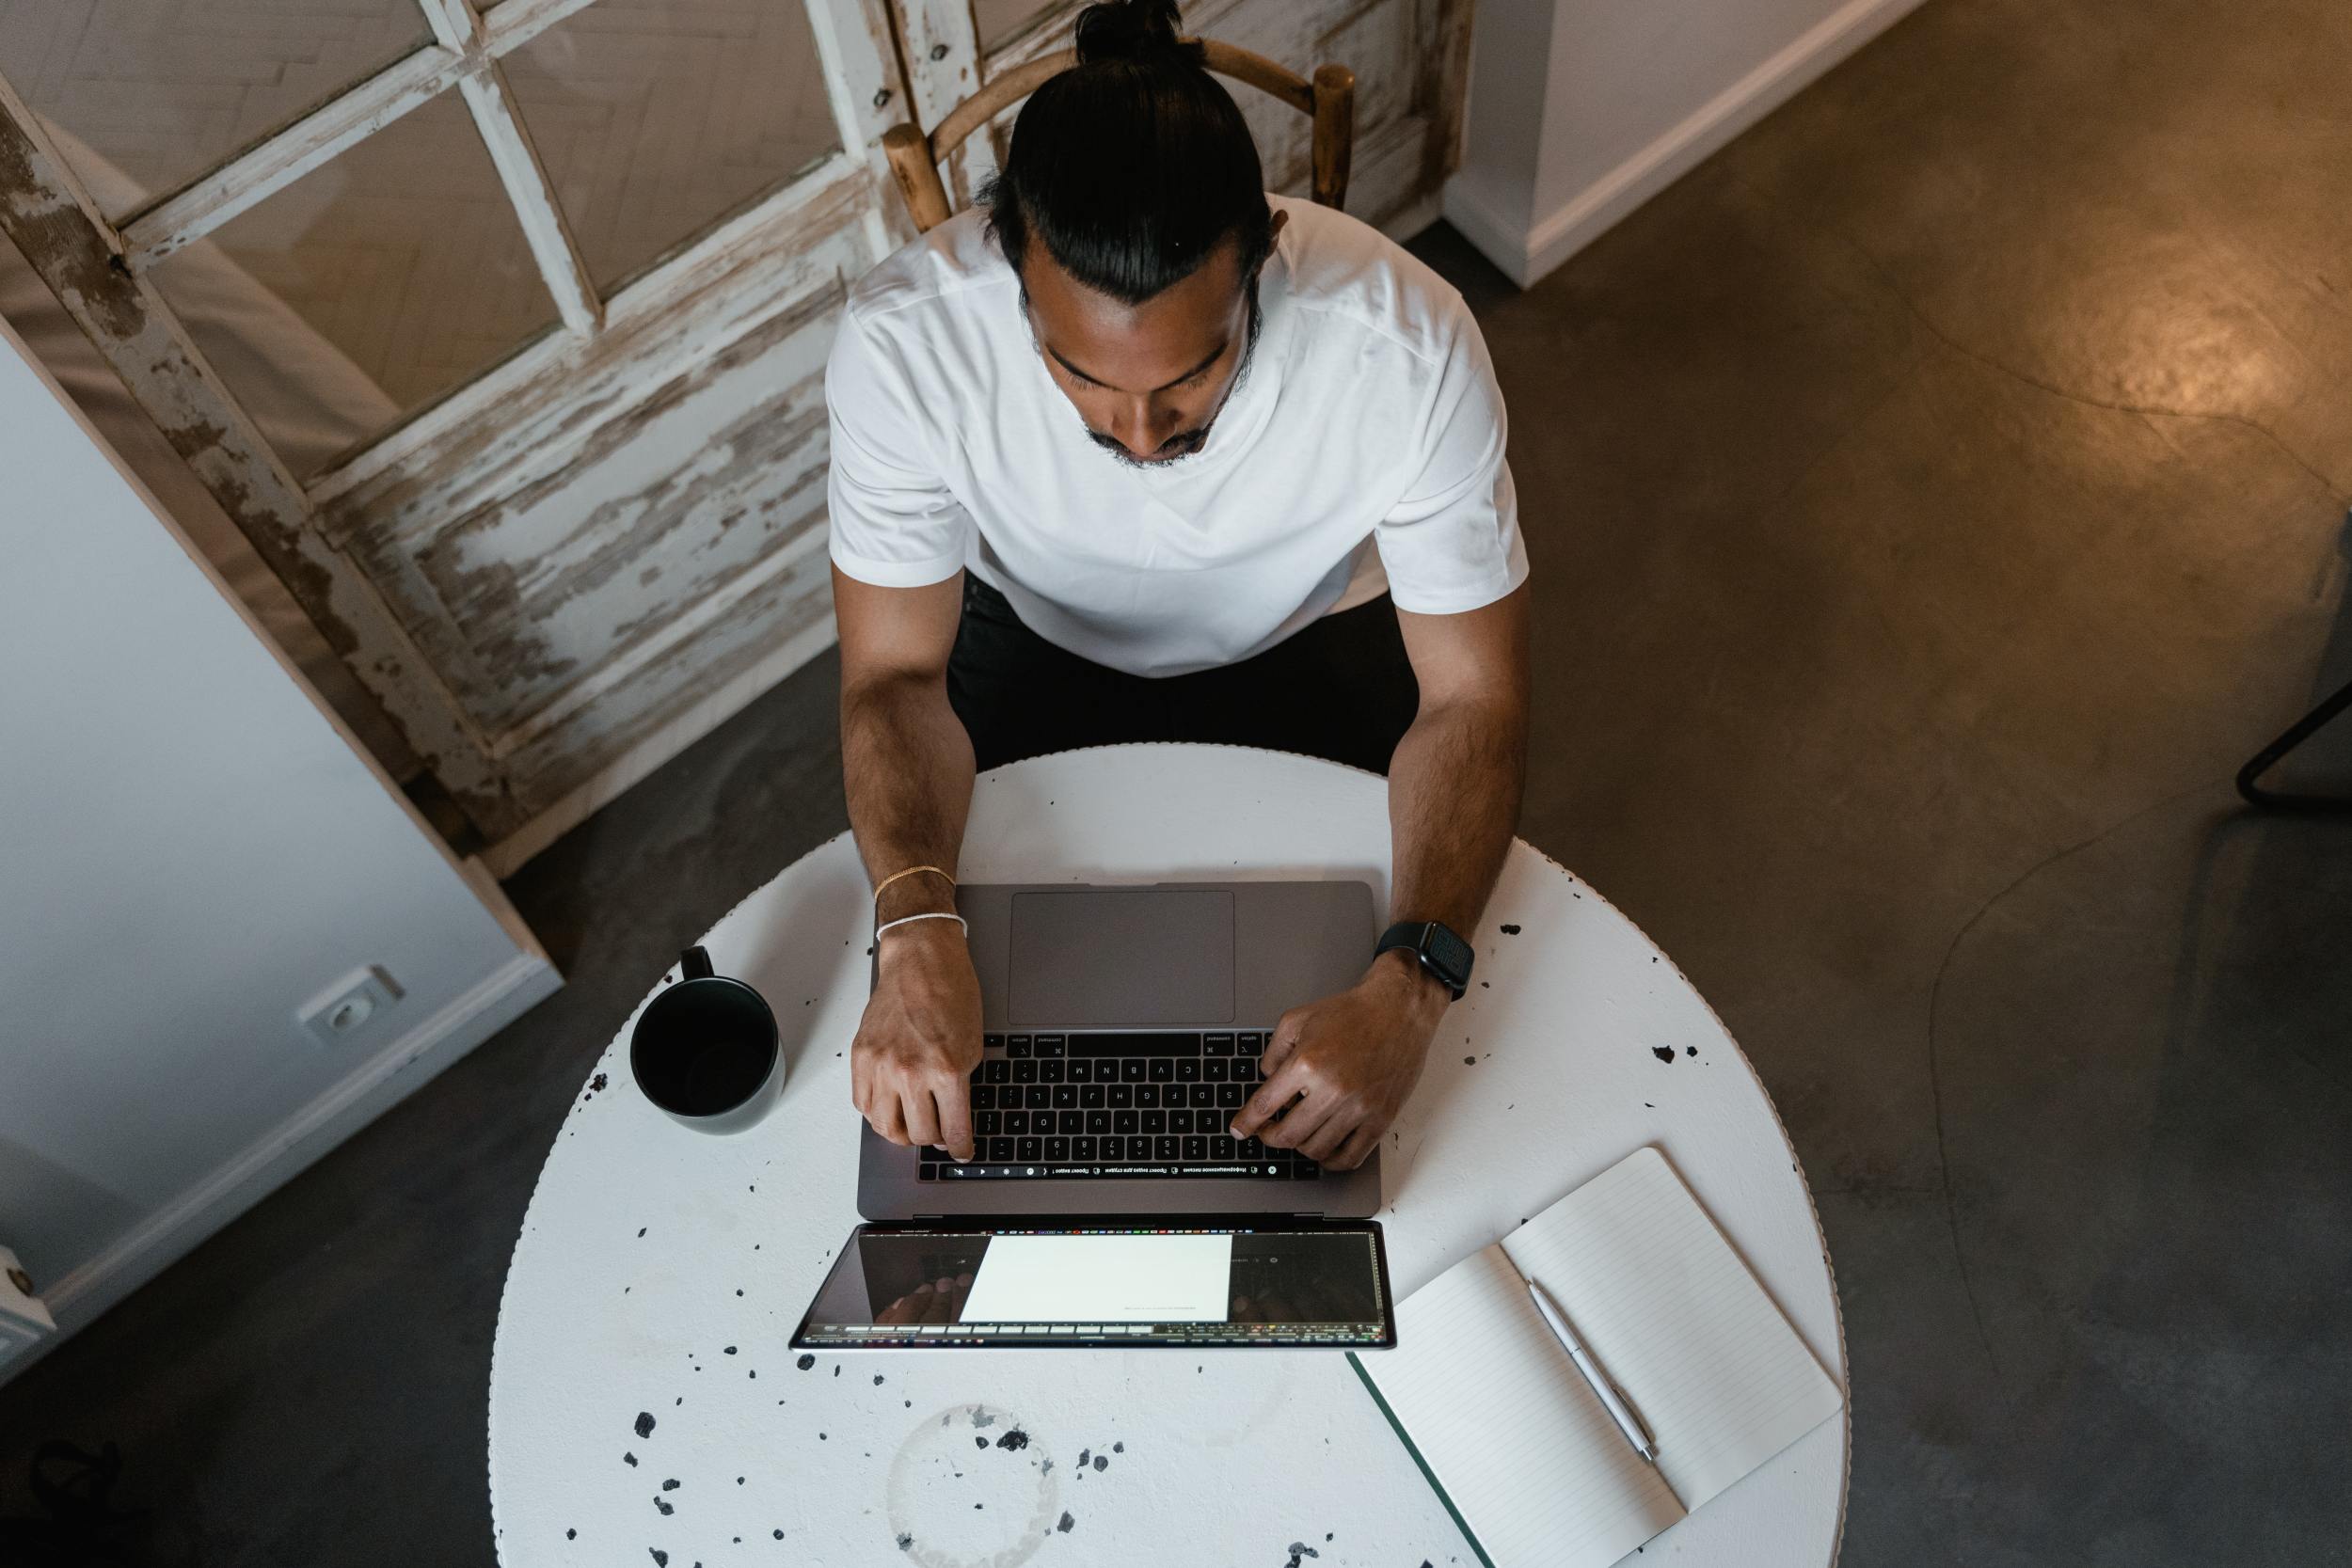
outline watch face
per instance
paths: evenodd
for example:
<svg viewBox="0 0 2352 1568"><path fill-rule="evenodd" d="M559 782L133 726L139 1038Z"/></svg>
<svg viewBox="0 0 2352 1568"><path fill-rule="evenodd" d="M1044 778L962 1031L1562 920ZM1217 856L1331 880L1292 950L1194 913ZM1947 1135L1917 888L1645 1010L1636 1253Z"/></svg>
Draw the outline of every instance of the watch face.
<svg viewBox="0 0 2352 1568"><path fill-rule="evenodd" d="M1475 955L1470 946L1443 925L1433 923L1426 929L1423 951L1432 967L1457 988L1467 986Z"/></svg>

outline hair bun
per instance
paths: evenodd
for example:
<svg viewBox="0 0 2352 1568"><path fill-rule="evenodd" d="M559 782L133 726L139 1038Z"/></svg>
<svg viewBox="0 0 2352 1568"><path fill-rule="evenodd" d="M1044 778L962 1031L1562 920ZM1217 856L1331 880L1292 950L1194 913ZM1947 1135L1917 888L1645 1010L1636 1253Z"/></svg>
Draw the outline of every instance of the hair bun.
<svg viewBox="0 0 2352 1568"><path fill-rule="evenodd" d="M1079 65L1106 61L1140 62L1160 59L1190 59L1198 51L1179 41L1180 19L1176 0L1104 0L1083 8L1075 22L1075 47Z"/></svg>

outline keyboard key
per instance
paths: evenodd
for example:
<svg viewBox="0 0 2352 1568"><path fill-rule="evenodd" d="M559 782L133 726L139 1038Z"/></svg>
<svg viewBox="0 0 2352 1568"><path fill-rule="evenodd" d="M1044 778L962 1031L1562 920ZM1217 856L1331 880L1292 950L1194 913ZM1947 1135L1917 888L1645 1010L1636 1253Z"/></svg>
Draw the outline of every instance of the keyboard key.
<svg viewBox="0 0 2352 1568"><path fill-rule="evenodd" d="M1248 1085L1261 1080L1260 1064L1255 1058L1239 1058L1232 1064L1232 1080Z"/></svg>
<svg viewBox="0 0 2352 1568"><path fill-rule="evenodd" d="M1079 1089L1079 1103L1082 1109L1093 1109L1105 1107L1105 1090L1104 1085L1097 1084L1088 1084Z"/></svg>
<svg viewBox="0 0 2352 1568"><path fill-rule="evenodd" d="M1082 1054L1096 1057L1147 1057L1164 1055L1198 1055L1200 1048L1199 1035L1187 1033L1151 1033L1147 1034L1089 1034L1070 1036L1068 1053L1073 1056Z"/></svg>
<svg viewBox="0 0 2352 1568"><path fill-rule="evenodd" d="M1150 1083L1162 1084L1173 1082L1176 1064L1173 1058L1167 1057L1153 1057L1147 1060L1148 1079Z"/></svg>
<svg viewBox="0 0 2352 1568"><path fill-rule="evenodd" d="M1249 1085L1236 1083L1228 1083L1210 1086L1214 1092L1216 1105L1229 1110L1237 1109L1247 1101L1249 1094Z"/></svg>
<svg viewBox="0 0 2352 1568"><path fill-rule="evenodd" d="M1126 1134L1139 1132L1139 1112L1130 1109L1113 1111L1114 1124L1113 1130L1116 1133Z"/></svg>
<svg viewBox="0 0 2352 1568"><path fill-rule="evenodd" d="M1147 1084L1136 1086L1134 1093L1136 1104L1142 1108L1157 1108L1162 1102L1161 1091L1158 1085Z"/></svg>
<svg viewBox="0 0 2352 1568"><path fill-rule="evenodd" d="M1064 1054L1064 1037L1057 1035L1039 1035L1034 1037L1034 1048L1036 1056L1042 1059L1061 1059Z"/></svg>
<svg viewBox="0 0 2352 1568"><path fill-rule="evenodd" d="M1175 1080L1179 1083L1196 1083L1201 1080L1201 1064L1199 1060L1191 1058L1180 1058L1175 1063Z"/></svg>
<svg viewBox="0 0 2352 1568"><path fill-rule="evenodd" d="M1080 1135L1071 1139L1071 1159L1079 1162L1092 1162L1098 1158L1096 1137L1089 1135Z"/></svg>
<svg viewBox="0 0 2352 1568"><path fill-rule="evenodd" d="M1107 1089L1107 1103L1111 1109L1124 1109L1135 1105L1136 1089L1134 1085L1123 1084L1115 1084Z"/></svg>
<svg viewBox="0 0 2352 1568"><path fill-rule="evenodd" d="M1044 1139L1044 1159L1050 1162L1067 1162L1070 1158L1070 1139L1065 1135L1052 1135Z"/></svg>
<svg viewBox="0 0 2352 1568"><path fill-rule="evenodd" d="M1037 1062L1039 1082L1050 1085L1057 1085L1064 1082L1064 1063L1058 1059L1049 1059Z"/></svg>
<svg viewBox="0 0 2352 1568"><path fill-rule="evenodd" d="M975 1112L992 1109L995 1104L994 1085L985 1083L975 1083L970 1089L969 1104Z"/></svg>
<svg viewBox="0 0 2352 1568"><path fill-rule="evenodd" d="M1232 1057L1235 1053L1235 1037L1229 1033L1213 1033L1202 1036L1204 1055L1213 1057Z"/></svg>
<svg viewBox="0 0 2352 1568"><path fill-rule="evenodd" d="M1141 1118L1139 1131L1148 1134L1158 1134L1168 1131L1166 1111L1154 1109L1138 1113Z"/></svg>
<svg viewBox="0 0 2352 1568"><path fill-rule="evenodd" d="M1074 1108L1055 1113L1056 1118L1053 1130L1065 1136L1082 1132L1084 1114Z"/></svg>
<svg viewBox="0 0 2352 1568"><path fill-rule="evenodd" d="M1209 1159L1221 1163L1231 1163L1240 1157L1236 1139L1227 1133L1217 1132L1209 1138Z"/></svg>
<svg viewBox="0 0 2352 1568"><path fill-rule="evenodd" d="M1032 1059L1017 1058L1011 1062L1011 1079L1015 1084L1027 1085L1038 1081L1038 1063Z"/></svg>
<svg viewBox="0 0 2352 1568"><path fill-rule="evenodd" d="M1209 1058L1202 1063L1204 1082L1222 1082L1228 1079L1232 1064L1227 1060L1218 1058Z"/></svg>
<svg viewBox="0 0 2352 1568"><path fill-rule="evenodd" d="M1094 1063L1085 1058L1077 1058L1065 1063L1068 1082L1083 1084L1093 1082Z"/></svg>
<svg viewBox="0 0 2352 1568"><path fill-rule="evenodd" d="M1189 1161L1205 1161L1208 1157L1208 1139L1205 1135L1195 1134L1184 1137L1183 1157Z"/></svg>
<svg viewBox="0 0 2352 1568"><path fill-rule="evenodd" d="M975 1133L980 1135L993 1134L1000 1132L1000 1113L994 1110L976 1111L973 1117Z"/></svg>
<svg viewBox="0 0 2352 1568"><path fill-rule="evenodd" d="M1153 1157L1163 1162L1171 1162L1181 1158L1181 1139L1174 1134L1162 1134L1153 1140Z"/></svg>
<svg viewBox="0 0 2352 1568"><path fill-rule="evenodd" d="M990 1034L983 1037L984 1049L1002 1049L1006 1038L1001 1035Z"/></svg>
<svg viewBox="0 0 2352 1568"><path fill-rule="evenodd" d="M1086 1132L1089 1134L1100 1134L1111 1132L1112 1128L1112 1113L1106 1110L1089 1110L1083 1113Z"/></svg>
<svg viewBox="0 0 2352 1568"><path fill-rule="evenodd" d="M1197 1083L1188 1086L1188 1103L1194 1108L1207 1108L1216 1104L1220 1091L1234 1087L1230 1084L1221 1085Z"/></svg>
<svg viewBox="0 0 2352 1568"><path fill-rule="evenodd" d="M1032 1135L1018 1138L1016 1158L1023 1163L1035 1163L1042 1160L1042 1138Z"/></svg>
<svg viewBox="0 0 2352 1568"><path fill-rule="evenodd" d="M1120 1063L1121 1082L1132 1085L1141 1084L1147 1081L1149 1074L1147 1062L1140 1058L1129 1058Z"/></svg>
<svg viewBox="0 0 2352 1568"><path fill-rule="evenodd" d="M993 1085L1004 1085L1010 1081L1010 1062L1004 1057L993 1057L982 1061L981 1069L984 1081Z"/></svg>
<svg viewBox="0 0 2352 1568"><path fill-rule="evenodd" d="M1079 1091L1077 1086L1065 1084L1052 1086L1051 1102L1054 1108L1059 1110L1069 1110L1077 1108Z"/></svg>
<svg viewBox="0 0 2352 1568"><path fill-rule="evenodd" d="M1016 1139L1007 1134L990 1137L985 1154L989 1161L996 1163L1009 1162L1014 1158Z"/></svg>
<svg viewBox="0 0 2352 1568"><path fill-rule="evenodd" d="M930 1181L938 1179L939 1166L931 1163L926 1162L918 1164L918 1180Z"/></svg>
<svg viewBox="0 0 2352 1568"><path fill-rule="evenodd" d="M1262 1141L1254 1136L1237 1140L1237 1152L1244 1161L1256 1161L1263 1160L1267 1152Z"/></svg>
<svg viewBox="0 0 2352 1568"><path fill-rule="evenodd" d="M1008 1133L1015 1135L1025 1134L1029 1129L1029 1114L1025 1110L1014 1110L1002 1113L1005 1130Z"/></svg>
<svg viewBox="0 0 2352 1568"><path fill-rule="evenodd" d="M1236 1036L1236 1051L1238 1055L1244 1057L1257 1057L1263 1054L1266 1036L1257 1033L1244 1033Z"/></svg>
<svg viewBox="0 0 2352 1568"><path fill-rule="evenodd" d="M1194 1113L1189 1109L1179 1109L1168 1112L1168 1131L1182 1134L1194 1132Z"/></svg>
<svg viewBox="0 0 2352 1568"><path fill-rule="evenodd" d="M1009 1058L1019 1059L1030 1057L1032 1053L1030 1036L1011 1036L1007 1038L1006 1046Z"/></svg>

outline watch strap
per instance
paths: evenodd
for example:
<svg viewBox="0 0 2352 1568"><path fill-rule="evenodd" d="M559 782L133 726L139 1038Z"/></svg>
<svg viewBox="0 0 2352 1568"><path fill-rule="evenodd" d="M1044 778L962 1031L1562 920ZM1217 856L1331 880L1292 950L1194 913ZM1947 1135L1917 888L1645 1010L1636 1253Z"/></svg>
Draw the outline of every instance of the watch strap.
<svg viewBox="0 0 2352 1568"><path fill-rule="evenodd" d="M1422 969L1444 985L1457 1001L1465 993L1469 978L1470 962L1463 963L1458 974L1432 958L1431 938L1435 932L1451 941L1451 945L1466 957L1473 952L1466 942L1439 921L1406 921L1393 925L1383 933L1375 948L1375 958L1395 947L1413 951Z"/></svg>

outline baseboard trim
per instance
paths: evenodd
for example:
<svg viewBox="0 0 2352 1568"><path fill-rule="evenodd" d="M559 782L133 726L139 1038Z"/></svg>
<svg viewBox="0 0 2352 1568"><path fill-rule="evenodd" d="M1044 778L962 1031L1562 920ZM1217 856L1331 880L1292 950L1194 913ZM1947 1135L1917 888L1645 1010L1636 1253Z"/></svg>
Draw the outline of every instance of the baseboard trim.
<svg viewBox="0 0 2352 1568"><path fill-rule="evenodd" d="M1505 221L1459 177L1447 183L1445 213L1469 240L1523 288L1531 287L1668 185L1909 13L1924 0L1851 0L1617 166L1522 230Z"/></svg>
<svg viewBox="0 0 2352 1568"><path fill-rule="evenodd" d="M157 1274L562 985L555 967L534 942L208 1177L44 1291L58 1330L0 1370L0 1382L7 1381Z"/></svg>

